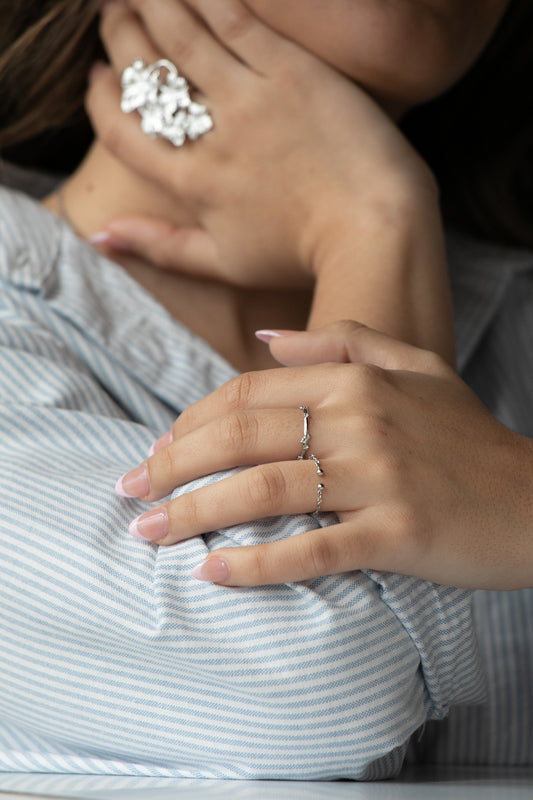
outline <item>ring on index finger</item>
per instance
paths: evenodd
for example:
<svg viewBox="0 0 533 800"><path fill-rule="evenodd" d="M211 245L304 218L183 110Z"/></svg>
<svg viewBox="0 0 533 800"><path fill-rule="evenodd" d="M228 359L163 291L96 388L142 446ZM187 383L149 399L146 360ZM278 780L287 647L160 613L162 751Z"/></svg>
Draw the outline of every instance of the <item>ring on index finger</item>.
<svg viewBox="0 0 533 800"><path fill-rule="evenodd" d="M181 147L187 140L195 140L213 128L213 120L205 105L194 102L191 98L191 89L186 79L180 75L176 66L168 59L161 59L148 66L139 58L123 71L121 79L122 92L121 109L125 114L137 110L141 116L141 129L152 138L158 137L165 138L177 147Z"/></svg>

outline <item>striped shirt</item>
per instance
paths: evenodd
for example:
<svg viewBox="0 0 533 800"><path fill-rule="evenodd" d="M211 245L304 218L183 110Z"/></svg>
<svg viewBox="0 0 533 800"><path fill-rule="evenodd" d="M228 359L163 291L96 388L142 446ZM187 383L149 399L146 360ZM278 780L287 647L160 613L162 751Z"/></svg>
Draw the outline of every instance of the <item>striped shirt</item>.
<svg viewBox="0 0 533 800"><path fill-rule="evenodd" d="M196 582L189 573L211 549L283 538L333 523L333 515L280 517L222 530L164 549L133 540L127 533L128 521L146 508L140 501L119 499L114 492L115 478L143 459L152 441L169 427L178 413L236 374L229 364L174 319L122 270L79 241L67 226L25 196L0 189L0 669L0 770L220 778L364 779L394 776L401 767L411 735L429 720L442 720L455 705L476 723L475 704L495 697L490 682L509 667L502 657L489 666L484 633L495 624L481 619L480 636L490 684L486 691L473 631L471 596L466 592L388 573L365 571L275 587L232 589ZM497 317L515 270L489 271L486 299L477 297L478 281L459 270L456 284L464 298L464 326L458 326L463 365L475 381L475 351L487 345L485 333ZM504 601L497 628L508 633L515 626ZM223 477L219 474L180 488L181 492Z"/></svg>

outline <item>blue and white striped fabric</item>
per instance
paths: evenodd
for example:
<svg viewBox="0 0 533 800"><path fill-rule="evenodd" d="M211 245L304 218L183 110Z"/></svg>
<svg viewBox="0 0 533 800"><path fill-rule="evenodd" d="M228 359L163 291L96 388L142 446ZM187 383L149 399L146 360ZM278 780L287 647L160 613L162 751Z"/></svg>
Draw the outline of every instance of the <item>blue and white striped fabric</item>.
<svg viewBox="0 0 533 800"><path fill-rule="evenodd" d="M196 582L189 573L209 550L231 543L251 543L294 535L318 525L312 516L280 518L212 533L171 548L158 548L132 539L126 532L129 521L144 509L141 502L120 499L114 492L115 478L140 461L155 438L168 428L178 412L234 375L231 366L181 326L119 268L81 243L62 223L24 196L0 189L0 730L0 770L225 778L362 779L387 777L398 773L411 735L428 720L444 718L451 705L480 702L484 689L474 640L469 593L390 574L361 572L286 586L236 590Z"/></svg>

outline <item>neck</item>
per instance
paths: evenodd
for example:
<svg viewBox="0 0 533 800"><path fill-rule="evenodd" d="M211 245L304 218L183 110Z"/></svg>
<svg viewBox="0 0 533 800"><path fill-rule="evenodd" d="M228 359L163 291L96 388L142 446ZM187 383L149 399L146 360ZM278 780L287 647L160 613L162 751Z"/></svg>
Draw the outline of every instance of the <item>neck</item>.
<svg viewBox="0 0 533 800"><path fill-rule="evenodd" d="M126 253L112 253L111 257L170 311L173 316L206 341L239 370L261 369L275 366L267 348L255 339L253 332L260 328L303 328L306 324L311 299L308 292L244 289L230 282L210 281L195 275L161 270L145 259ZM96 143L78 169L65 183L62 190L64 214L80 237L88 238L103 228L110 219L132 215L144 215L166 220L175 225L192 225L194 221L189 212L173 198L151 183L141 178L111 156L100 144ZM57 214L63 213L55 193L44 200L44 205Z"/></svg>

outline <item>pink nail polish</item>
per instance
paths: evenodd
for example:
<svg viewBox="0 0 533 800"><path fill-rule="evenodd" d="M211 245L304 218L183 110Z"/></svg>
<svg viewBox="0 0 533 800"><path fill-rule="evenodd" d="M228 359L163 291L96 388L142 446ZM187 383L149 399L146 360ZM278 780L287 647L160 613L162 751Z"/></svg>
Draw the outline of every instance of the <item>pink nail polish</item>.
<svg viewBox="0 0 533 800"><path fill-rule="evenodd" d="M131 252L131 247L125 241L113 233L105 231L99 231L87 238L87 243L94 247L103 247L120 252Z"/></svg>
<svg viewBox="0 0 533 800"><path fill-rule="evenodd" d="M88 244L95 246L107 245L110 239L110 234L104 231L99 231L92 235L87 239Z"/></svg>
<svg viewBox="0 0 533 800"><path fill-rule="evenodd" d="M228 581L230 576L230 569L228 563L223 559L215 557L211 557L201 564L197 565L192 571L192 576L201 581L217 583L224 583Z"/></svg>
<svg viewBox="0 0 533 800"><path fill-rule="evenodd" d="M259 330L254 333L257 339L268 344L272 339L285 337L286 336L297 333L299 331L287 330L273 330L266 329L262 330Z"/></svg>
<svg viewBox="0 0 533 800"><path fill-rule="evenodd" d="M150 484L148 470L146 464L142 465L119 478L114 489L120 496L128 498L137 497L144 497L150 493Z"/></svg>
<svg viewBox="0 0 533 800"><path fill-rule="evenodd" d="M172 431L168 431L155 442L150 448L149 452L149 456L152 456L156 452L161 449L169 445L172 441Z"/></svg>
<svg viewBox="0 0 533 800"><path fill-rule="evenodd" d="M168 514L165 508L160 508L149 511L133 520L129 527L129 531L132 537L139 540L150 541L157 541L165 538L169 532L169 523Z"/></svg>

